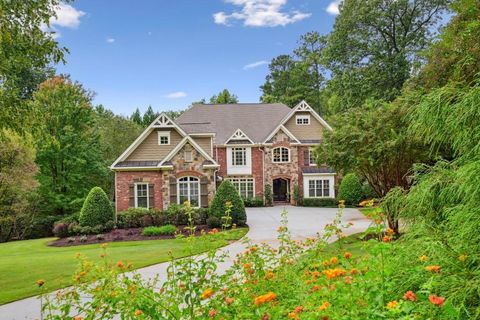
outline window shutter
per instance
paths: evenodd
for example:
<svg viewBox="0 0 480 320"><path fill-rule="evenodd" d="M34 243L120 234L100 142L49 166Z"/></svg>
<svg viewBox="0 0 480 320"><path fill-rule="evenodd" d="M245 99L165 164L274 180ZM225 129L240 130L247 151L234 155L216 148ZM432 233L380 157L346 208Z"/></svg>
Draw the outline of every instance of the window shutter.
<svg viewBox="0 0 480 320"><path fill-rule="evenodd" d="M304 150L304 165L306 166L310 165L309 160L309 150Z"/></svg>
<svg viewBox="0 0 480 320"><path fill-rule="evenodd" d="M206 177L202 177L200 181L200 189L201 203L202 207L208 207L208 187L209 179Z"/></svg>
<svg viewBox="0 0 480 320"><path fill-rule="evenodd" d="M170 196L170 204L176 204L177 202L177 182L175 178L171 177L170 176L169 184L170 184L169 188Z"/></svg>
<svg viewBox="0 0 480 320"><path fill-rule="evenodd" d="M155 208L155 204L154 189L154 184L150 184L148 185L149 203L149 208Z"/></svg>
<svg viewBox="0 0 480 320"><path fill-rule="evenodd" d="M135 186L134 184L130 184L129 187L129 207L135 207Z"/></svg>

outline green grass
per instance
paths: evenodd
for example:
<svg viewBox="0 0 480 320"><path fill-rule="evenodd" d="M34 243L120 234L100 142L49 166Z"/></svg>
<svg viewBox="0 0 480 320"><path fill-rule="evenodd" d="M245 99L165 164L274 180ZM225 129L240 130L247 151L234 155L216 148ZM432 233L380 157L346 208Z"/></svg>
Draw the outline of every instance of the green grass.
<svg viewBox="0 0 480 320"><path fill-rule="evenodd" d="M366 207L362 208L359 208L359 210L362 214L366 215L370 213L379 212L381 212L381 208L379 207Z"/></svg>
<svg viewBox="0 0 480 320"><path fill-rule="evenodd" d="M75 257L76 253L80 253L90 260L98 261L102 252L99 244L65 247L50 247L46 245L55 238L44 238L40 239L0 243L0 305L20 299L39 294L39 290L36 285L36 280L41 279L46 281L45 287L49 290L53 290L73 284L73 274L79 264ZM170 260L167 252L171 251L176 258L184 257L188 255L187 239L181 239L136 241L109 243L107 252L111 261L131 262L135 269ZM224 238L209 235L203 236L210 238L210 241L202 241L205 239L194 238L194 253L196 254L226 245L229 241L239 239L247 233L246 227L225 232Z"/></svg>
<svg viewBox="0 0 480 320"><path fill-rule="evenodd" d="M356 233L346 237L329 244L325 248L325 252L330 253L334 255L342 254L347 251L352 253L352 255L357 256L365 254L368 252L367 247L369 245L367 241L362 240L364 233Z"/></svg>

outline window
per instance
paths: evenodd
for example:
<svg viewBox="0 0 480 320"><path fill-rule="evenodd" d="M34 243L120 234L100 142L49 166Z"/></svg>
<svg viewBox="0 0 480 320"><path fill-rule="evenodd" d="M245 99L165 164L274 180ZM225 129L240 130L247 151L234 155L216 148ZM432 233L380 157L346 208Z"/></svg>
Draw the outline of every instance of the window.
<svg viewBox="0 0 480 320"><path fill-rule="evenodd" d="M290 153L288 148L283 147L280 147L273 149L273 161L274 163L278 163L289 162L290 160Z"/></svg>
<svg viewBox="0 0 480 320"><path fill-rule="evenodd" d="M245 166L246 164L246 148L232 148L232 166Z"/></svg>
<svg viewBox="0 0 480 320"><path fill-rule="evenodd" d="M314 151L315 150L311 148L310 150L309 148L309 165L311 166L315 166L316 164L316 156Z"/></svg>
<svg viewBox="0 0 480 320"><path fill-rule="evenodd" d="M188 150L184 152L184 158L185 162L192 162L192 153L191 149L189 152Z"/></svg>
<svg viewBox="0 0 480 320"><path fill-rule="evenodd" d="M310 181L309 179L308 189L308 193L309 197L313 198L324 197L330 197L330 181L327 179L311 179Z"/></svg>
<svg viewBox="0 0 480 320"><path fill-rule="evenodd" d="M178 180L177 189L177 194L178 204L182 204L186 201L189 201L193 207L200 207L200 197L199 192L200 188L199 179L195 177L183 177Z"/></svg>
<svg viewBox="0 0 480 320"><path fill-rule="evenodd" d="M169 145L170 143L170 132L168 131L158 131L158 144L161 145Z"/></svg>
<svg viewBox="0 0 480 320"><path fill-rule="evenodd" d="M148 184L146 183L139 183L135 184L135 207L138 208L149 208L149 197Z"/></svg>
<svg viewBox="0 0 480 320"><path fill-rule="evenodd" d="M254 198L255 194L254 187L254 179L252 178L233 178L229 179L236 188L239 193L241 197L246 199L249 198Z"/></svg>
<svg viewBox="0 0 480 320"><path fill-rule="evenodd" d="M308 115L300 115L296 116L296 124L299 125L309 125L310 123L310 116Z"/></svg>

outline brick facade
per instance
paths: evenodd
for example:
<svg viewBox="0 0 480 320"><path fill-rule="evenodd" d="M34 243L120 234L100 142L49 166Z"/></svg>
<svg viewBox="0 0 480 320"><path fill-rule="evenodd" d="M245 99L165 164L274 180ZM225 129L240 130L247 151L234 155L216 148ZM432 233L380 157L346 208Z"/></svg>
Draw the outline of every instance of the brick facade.
<svg viewBox="0 0 480 320"><path fill-rule="evenodd" d="M163 192L162 183L162 175L160 171L132 171L128 172L124 171L118 171L116 174L116 208L117 212L127 210L130 206L130 186L136 182L143 182L153 184L154 196L154 207L158 209L163 209L163 201L162 196Z"/></svg>

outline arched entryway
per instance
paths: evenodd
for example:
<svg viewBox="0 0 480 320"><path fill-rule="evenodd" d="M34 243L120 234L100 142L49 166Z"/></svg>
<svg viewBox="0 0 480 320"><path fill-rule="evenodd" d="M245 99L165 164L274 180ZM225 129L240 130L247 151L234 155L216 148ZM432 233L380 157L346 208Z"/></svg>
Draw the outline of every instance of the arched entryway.
<svg viewBox="0 0 480 320"><path fill-rule="evenodd" d="M288 202L290 197L289 193L290 185L290 180L286 178L275 178L277 179L273 179L273 197L274 201L279 202Z"/></svg>

